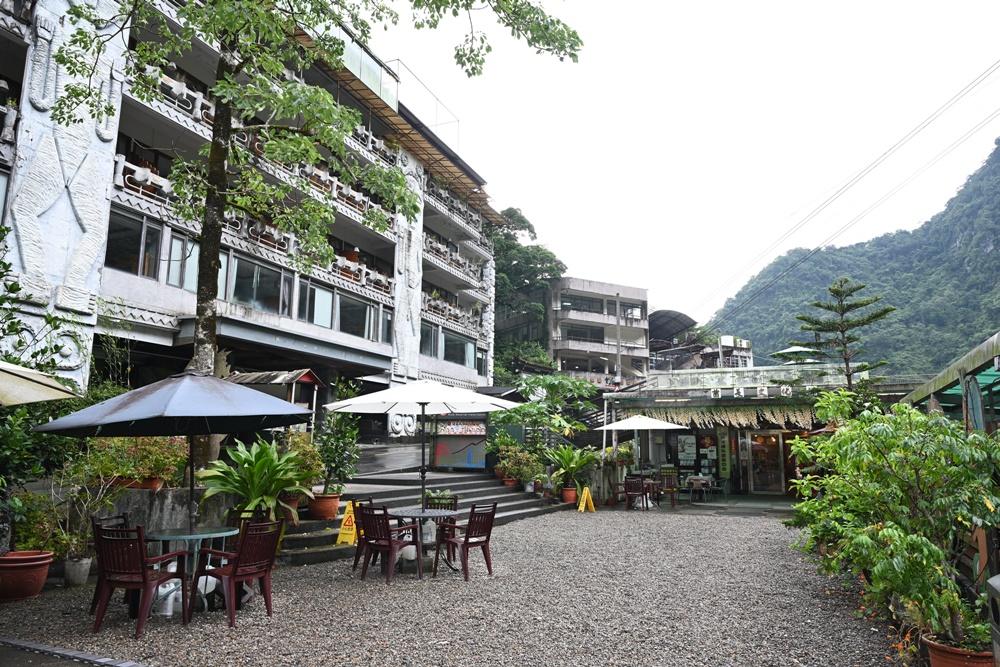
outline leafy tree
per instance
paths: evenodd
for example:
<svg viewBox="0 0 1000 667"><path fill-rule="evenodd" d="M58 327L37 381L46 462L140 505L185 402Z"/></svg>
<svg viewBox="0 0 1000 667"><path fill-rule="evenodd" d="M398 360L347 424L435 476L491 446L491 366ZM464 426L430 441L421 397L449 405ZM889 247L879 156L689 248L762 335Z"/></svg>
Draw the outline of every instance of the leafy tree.
<svg viewBox="0 0 1000 667"><path fill-rule="evenodd" d="M840 278L827 288L832 301L815 301L810 305L832 314L832 317L818 317L806 314L795 316L803 323L800 329L816 333L813 341L794 341L790 344L813 348L819 356L837 358L844 362L839 372L845 376L847 391L854 389L853 374L862 373L886 365L888 361L881 361L871 364L862 362L852 366L852 361L866 351L856 346L861 339L857 331L880 321L899 308L892 306L885 306L861 312L882 300L881 296L858 299L855 295L867 286L863 283L853 283L849 278Z"/></svg>
<svg viewBox="0 0 1000 667"><path fill-rule="evenodd" d="M498 339L494 351L494 384L498 386L516 386L520 380L522 369L528 369L547 368L556 371L556 365L541 344L535 341L520 342Z"/></svg>
<svg viewBox="0 0 1000 667"><path fill-rule="evenodd" d="M575 432L586 429L585 425L572 416L585 411L596 410L596 406L588 400L597 393L597 387L586 380L553 374L549 375L530 375L521 377L518 386L519 393L529 399L528 403L496 414L491 421L498 425L523 425L528 428L529 440L533 447L539 446L544 439L547 432L554 432L564 436L570 436Z"/></svg>
<svg viewBox="0 0 1000 667"><path fill-rule="evenodd" d="M345 139L361 121L359 112L338 103L330 90L305 82L301 75L323 62L335 69L342 67L343 43L340 25L365 42L373 24L397 24L398 13L386 1L277 0L265 3L231 0L183 3L168 22L145 0L118 0L117 15L109 20L88 3L71 3L69 16L76 33L59 48L55 58L78 83L67 83L51 114L58 123L76 123L83 113L101 119L118 111L104 99L102 81L92 75L111 41L136 37L136 48L126 49L126 75L132 82L131 93L144 101L161 97L159 73L173 60L192 51L195 42L216 45L215 78L208 91L214 105L211 137L196 154L179 155L171 168L177 215L200 224L196 310L192 367L212 373L215 359L219 258L224 218L243 214L254 220L265 220L296 237L296 258L304 268L314 261L327 264L334 256L326 236L336 217L330 200L314 195L302 177L266 180L253 153L239 136L255 136L265 158L275 163L311 167L326 163L343 182L358 183L381 200L385 208L413 221L419 209L416 194L408 190L401 168L360 164L346 148ZM480 4L466 0L409 0L415 26L435 28L445 16L466 14L471 30L455 51L455 60L470 76L481 72L490 44L472 21L474 10L486 9L518 39L522 38L534 49L575 60L582 43L576 32L528 0ZM374 207L366 213L365 223L379 229L387 227L387 217ZM198 447L198 458L204 460L207 443Z"/></svg>

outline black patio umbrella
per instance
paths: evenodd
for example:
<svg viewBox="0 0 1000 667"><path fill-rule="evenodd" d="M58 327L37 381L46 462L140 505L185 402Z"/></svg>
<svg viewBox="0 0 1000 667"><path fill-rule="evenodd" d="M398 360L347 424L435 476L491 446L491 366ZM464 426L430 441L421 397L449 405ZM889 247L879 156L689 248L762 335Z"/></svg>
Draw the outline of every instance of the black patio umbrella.
<svg viewBox="0 0 1000 667"><path fill-rule="evenodd" d="M188 436L260 430L308 422L313 414L310 410L258 391L198 371L188 370L36 427L33 431L77 437L105 436L110 437L162 436L181 435ZM194 501L194 453L189 451L191 519L193 524L198 509Z"/></svg>

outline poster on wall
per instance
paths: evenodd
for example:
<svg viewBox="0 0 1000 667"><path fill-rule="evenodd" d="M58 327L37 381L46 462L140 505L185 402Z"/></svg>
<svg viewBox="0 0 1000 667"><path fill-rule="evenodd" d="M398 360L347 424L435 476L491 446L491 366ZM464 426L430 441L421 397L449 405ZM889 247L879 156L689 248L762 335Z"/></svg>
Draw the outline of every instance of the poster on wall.
<svg viewBox="0 0 1000 667"><path fill-rule="evenodd" d="M681 466L693 466L694 462L697 457L697 443L694 435L677 435L678 456L679 462Z"/></svg>

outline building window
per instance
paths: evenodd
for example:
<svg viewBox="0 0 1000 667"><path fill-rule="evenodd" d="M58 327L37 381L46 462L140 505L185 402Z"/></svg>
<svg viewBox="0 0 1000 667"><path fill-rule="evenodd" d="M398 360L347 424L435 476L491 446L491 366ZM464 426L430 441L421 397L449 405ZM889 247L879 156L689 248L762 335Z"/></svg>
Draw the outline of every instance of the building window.
<svg viewBox="0 0 1000 667"><path fill-rule="evenodd" d="M561 294L561 308L564 310L573 310L596 313L604 313L604 300L600 299L568 294Z"/></svg>
<svg viewBox="0 0 1000 667"><path fill-rule="evenodd" d="M197 292L198 261L199 244L185 236L172 233L170 245L170 253L167 271L167 284L193 292ZM220 291L220 295L224 293Z"/></svg>
<svg viewBox="0 0 1000 667"><path fill-rule="evenodd" d="M314 285L309 280L300 280L299 285L298 319L307 322L328 328L333 328L333 307L334 295L333 291Z"/></svg>
<svg viewBox="0 0 1000 667"><path fill-rule="evenodd" d="M571 340L591 342L604 342L604 331L603 327L574 326L566 325L561 328L562 334L564 340Z"/></svg>
<svg viewBox="0 0 1000 667"><path fill-rule="evenodd" d="M465 338L446 330L443 331L444 351L443 357L445 361L465 366L470 368L475 366L475 361L474 354L475 346L474 341Z"/></svg>
<svg viewBox="0 0 1000 667"><path fill-rule="evenodd" d="M476 349L476 368L478 376L486 377L487 373L487 350Z"/></svg>
<svg viewBox="0 0 1000 667"><path fill-rule="evenodd" d="M142 220L129 217L114 212L110 215L105 263L106 267L157 280L159 264L162 228L158 225Z"/></svg>
<svg viewBox="0 0 1000 667"><path fill-rule="evenodd" d="M343 333L365 338L371 338L371 313L372 307L369 303L338 294L338 330Z"/></svg>
<svg viewBox="0 0 1000 667"><path fill-rule="evenodd" d="M393 312L391 309L383 307L381 317L381 342L391 344L393 341Z"/></svg>
<svg viewBox="0 0 1000 667"><path fill-rule="evenodd" d="M420 354L431 357L438 358L438 326L422 321L420 335Z"/></svg>
<svg viewBox="0 0 1000 667"><path fill-rule="evenodd" d="M232 285L232 301L260 310L290 317L290 302L292 287L292 278L281 271L261 265L249 259L237 256L234 260L234 267Z"/></svg>

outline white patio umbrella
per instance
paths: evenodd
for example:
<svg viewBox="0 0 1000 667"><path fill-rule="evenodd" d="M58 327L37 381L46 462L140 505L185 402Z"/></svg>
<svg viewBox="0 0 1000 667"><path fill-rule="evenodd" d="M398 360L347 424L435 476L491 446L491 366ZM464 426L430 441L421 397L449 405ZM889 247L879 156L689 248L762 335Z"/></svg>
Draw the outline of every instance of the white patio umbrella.
<svg viewBox="0 0 1000 667"><path fill-rule="evenodd" d="M9 406L44 401L80 397L78 395L59 382L55 377L49 374L22 366L0 361L0 406Z"/></svg>
<svg viewBox="0 0 1000 667"><path fill-rule="evenodd" d="M685 429L686 427L669 422L656 419L643 415L634 415L634 416L596 428L595 430L631 430L635 431L644 430L648 431L657 430L666 430ZM635 445L635 455L637 461L639 452L639 447Z"/></svg>
<svg viewBox="0 0 1000 667"><path fill-rule="evenodd" d="M424 423L427 414L457 414L500 411L516 407L521 404L465 389L446 385L431 380L418 380L403 385L325 405L326 410L337 412L376 414L395 413L421 415L421 465L420 469L422 498L426 483L426 430Z"/></svg>

